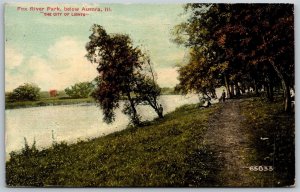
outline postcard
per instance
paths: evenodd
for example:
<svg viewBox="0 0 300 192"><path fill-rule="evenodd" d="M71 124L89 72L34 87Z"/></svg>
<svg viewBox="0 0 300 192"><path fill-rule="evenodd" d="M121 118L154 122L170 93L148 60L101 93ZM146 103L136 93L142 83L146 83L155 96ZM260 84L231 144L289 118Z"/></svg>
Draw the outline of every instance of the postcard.
<svg viewBox="0 0 300 192"><path fill-rule="evenodd" d="M295 75L294 4L172 3L167 4L39 3L6 3L4 17L5 45L5 123L6 187L217 187L295 187Z"/></svg>

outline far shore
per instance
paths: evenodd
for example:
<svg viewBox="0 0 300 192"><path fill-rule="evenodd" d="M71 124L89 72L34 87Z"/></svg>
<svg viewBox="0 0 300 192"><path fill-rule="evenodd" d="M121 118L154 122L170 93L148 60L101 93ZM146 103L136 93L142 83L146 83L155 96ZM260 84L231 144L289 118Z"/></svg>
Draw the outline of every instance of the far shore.
<svg viewBox="0 0 300 192"><path fill-rule="evenodd" d="M22 108L37 107L45 106L64 105L69 105L85 103L96 103L93 98L85 98L75 99L71 98L65 99L53 98L55 99L43 99L36 101L27 101L9 102L5 101L5 109L17 109Z"/></svg>
<svg viewBox="0 0 300 192"><path fill-rule="evenodd" d="M52 98L48 97L44 97L39 100L35 101L20 101L10 102L6 100L5 103L5 109L15 109L26 108L37 107L48 106L65 105L84 104L96 104L96 101L92 98L91 97L85 98L76 98L58 97L54 97ZM176 94L162 94L162 96L165 95L178 95Z"/></svg>

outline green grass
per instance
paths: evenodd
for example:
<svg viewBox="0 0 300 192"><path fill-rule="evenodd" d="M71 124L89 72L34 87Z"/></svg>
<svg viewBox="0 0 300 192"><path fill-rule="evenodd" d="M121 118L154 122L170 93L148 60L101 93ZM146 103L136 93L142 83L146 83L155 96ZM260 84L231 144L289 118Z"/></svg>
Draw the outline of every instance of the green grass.
<svg viewBox="0 0 300 192"><path fill-rule="evenodd" d="M50 98L41 98L40 100L36 101L28 101L10 102L6 101L5 106L6 109L14 109L18 108L35 107L44 106L55 105L67 105L83 103L95 103L94 99L90 98L82 98L78 99L66 98L61 98L57 97L53 98L48 97Z"/></svg>
<svg viewBox="0 0 300 192"><path fill-rule="evenodd" d="M188 186L199 187L222 186L222 181L219 177L224 164L215 157L219 156L208 146L203 143L203 136L207 134L209 117L218 111L222 105L217 104L208 109L200 109L198 105L186 105L179 108L175 111L166 115L164 119L157 119L153 121L144 123L142 127L129 127L122 131L88 141L81 141L75 144L69 145L65 143L55 144L49 149L37 150L33 147L25 149L19 153L13 152L10 159L6 164L6 181L8 186L58 186L71 187L124 186L137 187L141 186L154 187L184 187ZM256 152L251 156L246 156L247 161L255 165L273 165L275 170L271 173L255 172L250 172L252 178L256 178L263 183L254 186L283 186L292 185L295 177L294 134L294 116L283 113L281 102L267 103L257 98L243 99L240 108L245 117L244 127L250 134L252 145ZM263 142L259 137L267 137L270 139Z"/></svg>
<svg viewBox="0 0 300 192"><path fill-rule="evenodd" d="M6 93L5 105L5 109L27 108L30 107L48 106L55 105L68 105L84 103L95 103L95 100L92 98L91 97L87 98L81 98L77 99L68 97L64 91L58 91L58 93L59 95L55 97L50 97L49 92L45 91L41 91L40 94L40 99L36 101L15 101L13 102L9 101L7 97L8 93Z"/></svg>
<svg viewBox="0 0 300 192"><path fill-rule="evenodd" d="M252 172L252 177L260 178L262 186L273 186L277 187L284 186L289 186L294 184L295 174L295 119L294 114L286 114L283 110L283 101L277 98L275 102L270 103L258 98L252 98L246 99L241 103L241 108L242 112L246 118L244 124L251 134L251 138L252 146L257 150L253 157L248 156L253 163L253 165L270 165L274 167L274 172L270 173L262 172ZM269 138L263 141L261 138Z"/></svg>
<svg viewBox="0 0 300 192"><path fill-rule="evenodd" d="M209 167L213 167L210 162L210 157L214 157L201 143L202 137L206 130L206 125L209 117L219 106L215 106L208 109L201 109L194 105L184 106L165 116L163 120L159 119L152 121L141 127L132 127L120 132L114 133L107 136L71 145L64 144L56 144L50 148L41 151L33 150L24 150L20 154L12 153L10 160L6 165L6 171L7 185L12 186L122 186L186 186L213 185L213 177L215 173L211 172Z"/></svg>
<svg viewBox="0 0 300 192"><path fill-rule="evenodd" d="M96 101L92 98L91 97L87 98L82 98L76 99L68 97L68 95L64 92L66 91L58 91L59 96L55 97L50 97L49 92L47 91L41 91L40 94L40 99L36 101L17 101L11 102L7 99L8 93L6 93L5 105L5 109L15 109L19 108L36 107L42 106L57 105L69 105L83 103L96 103ZM174 95L174 88L162 88L162 95Z"/></svg>

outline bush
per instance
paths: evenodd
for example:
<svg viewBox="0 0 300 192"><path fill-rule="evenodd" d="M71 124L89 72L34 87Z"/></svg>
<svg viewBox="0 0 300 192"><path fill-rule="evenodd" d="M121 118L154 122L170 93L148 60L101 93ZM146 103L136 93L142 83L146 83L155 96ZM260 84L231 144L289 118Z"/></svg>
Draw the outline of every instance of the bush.
<svg viewBox="0 0 300 192"><path fill-rule="evenodd" d="M40 89L37 85L30 83L26 83L23 85L21 85L15 89L10 93L9 93L7 97L9 101L34 101L39 100L40 96Z"/></svg>
<svg viewBox="0 0 300 192"><path fill-rule="evenodd" d="M66 87L65 92L69 97L74 98L87 98L89 96L93 89L93 87L92 83L88 82L80 82L82 83L77 83L69 88L67 88Z"/></svg>

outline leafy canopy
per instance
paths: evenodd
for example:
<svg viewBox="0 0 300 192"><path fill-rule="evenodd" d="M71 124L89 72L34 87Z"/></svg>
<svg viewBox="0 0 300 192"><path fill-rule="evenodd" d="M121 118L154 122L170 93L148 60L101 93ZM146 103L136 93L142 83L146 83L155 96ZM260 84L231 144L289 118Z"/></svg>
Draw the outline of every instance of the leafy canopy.
<svg viewBox="0 0 300 192"><path fill-rule="evenodd" d="M92 83L88 82L81 82L73 85L72 86L65 89L65 92L69 97L74 98L87 98L93 90L94 87Z"/></svg>
<svg viewBox="0 0 300 192"><path fill-rule="evenodd" d="M32 83L23 83L25 84L21 85L13 90L12 92L8 94L8 100L11 101L34 101L39 100L40 96L40 88L36 85Z"/></svg>

